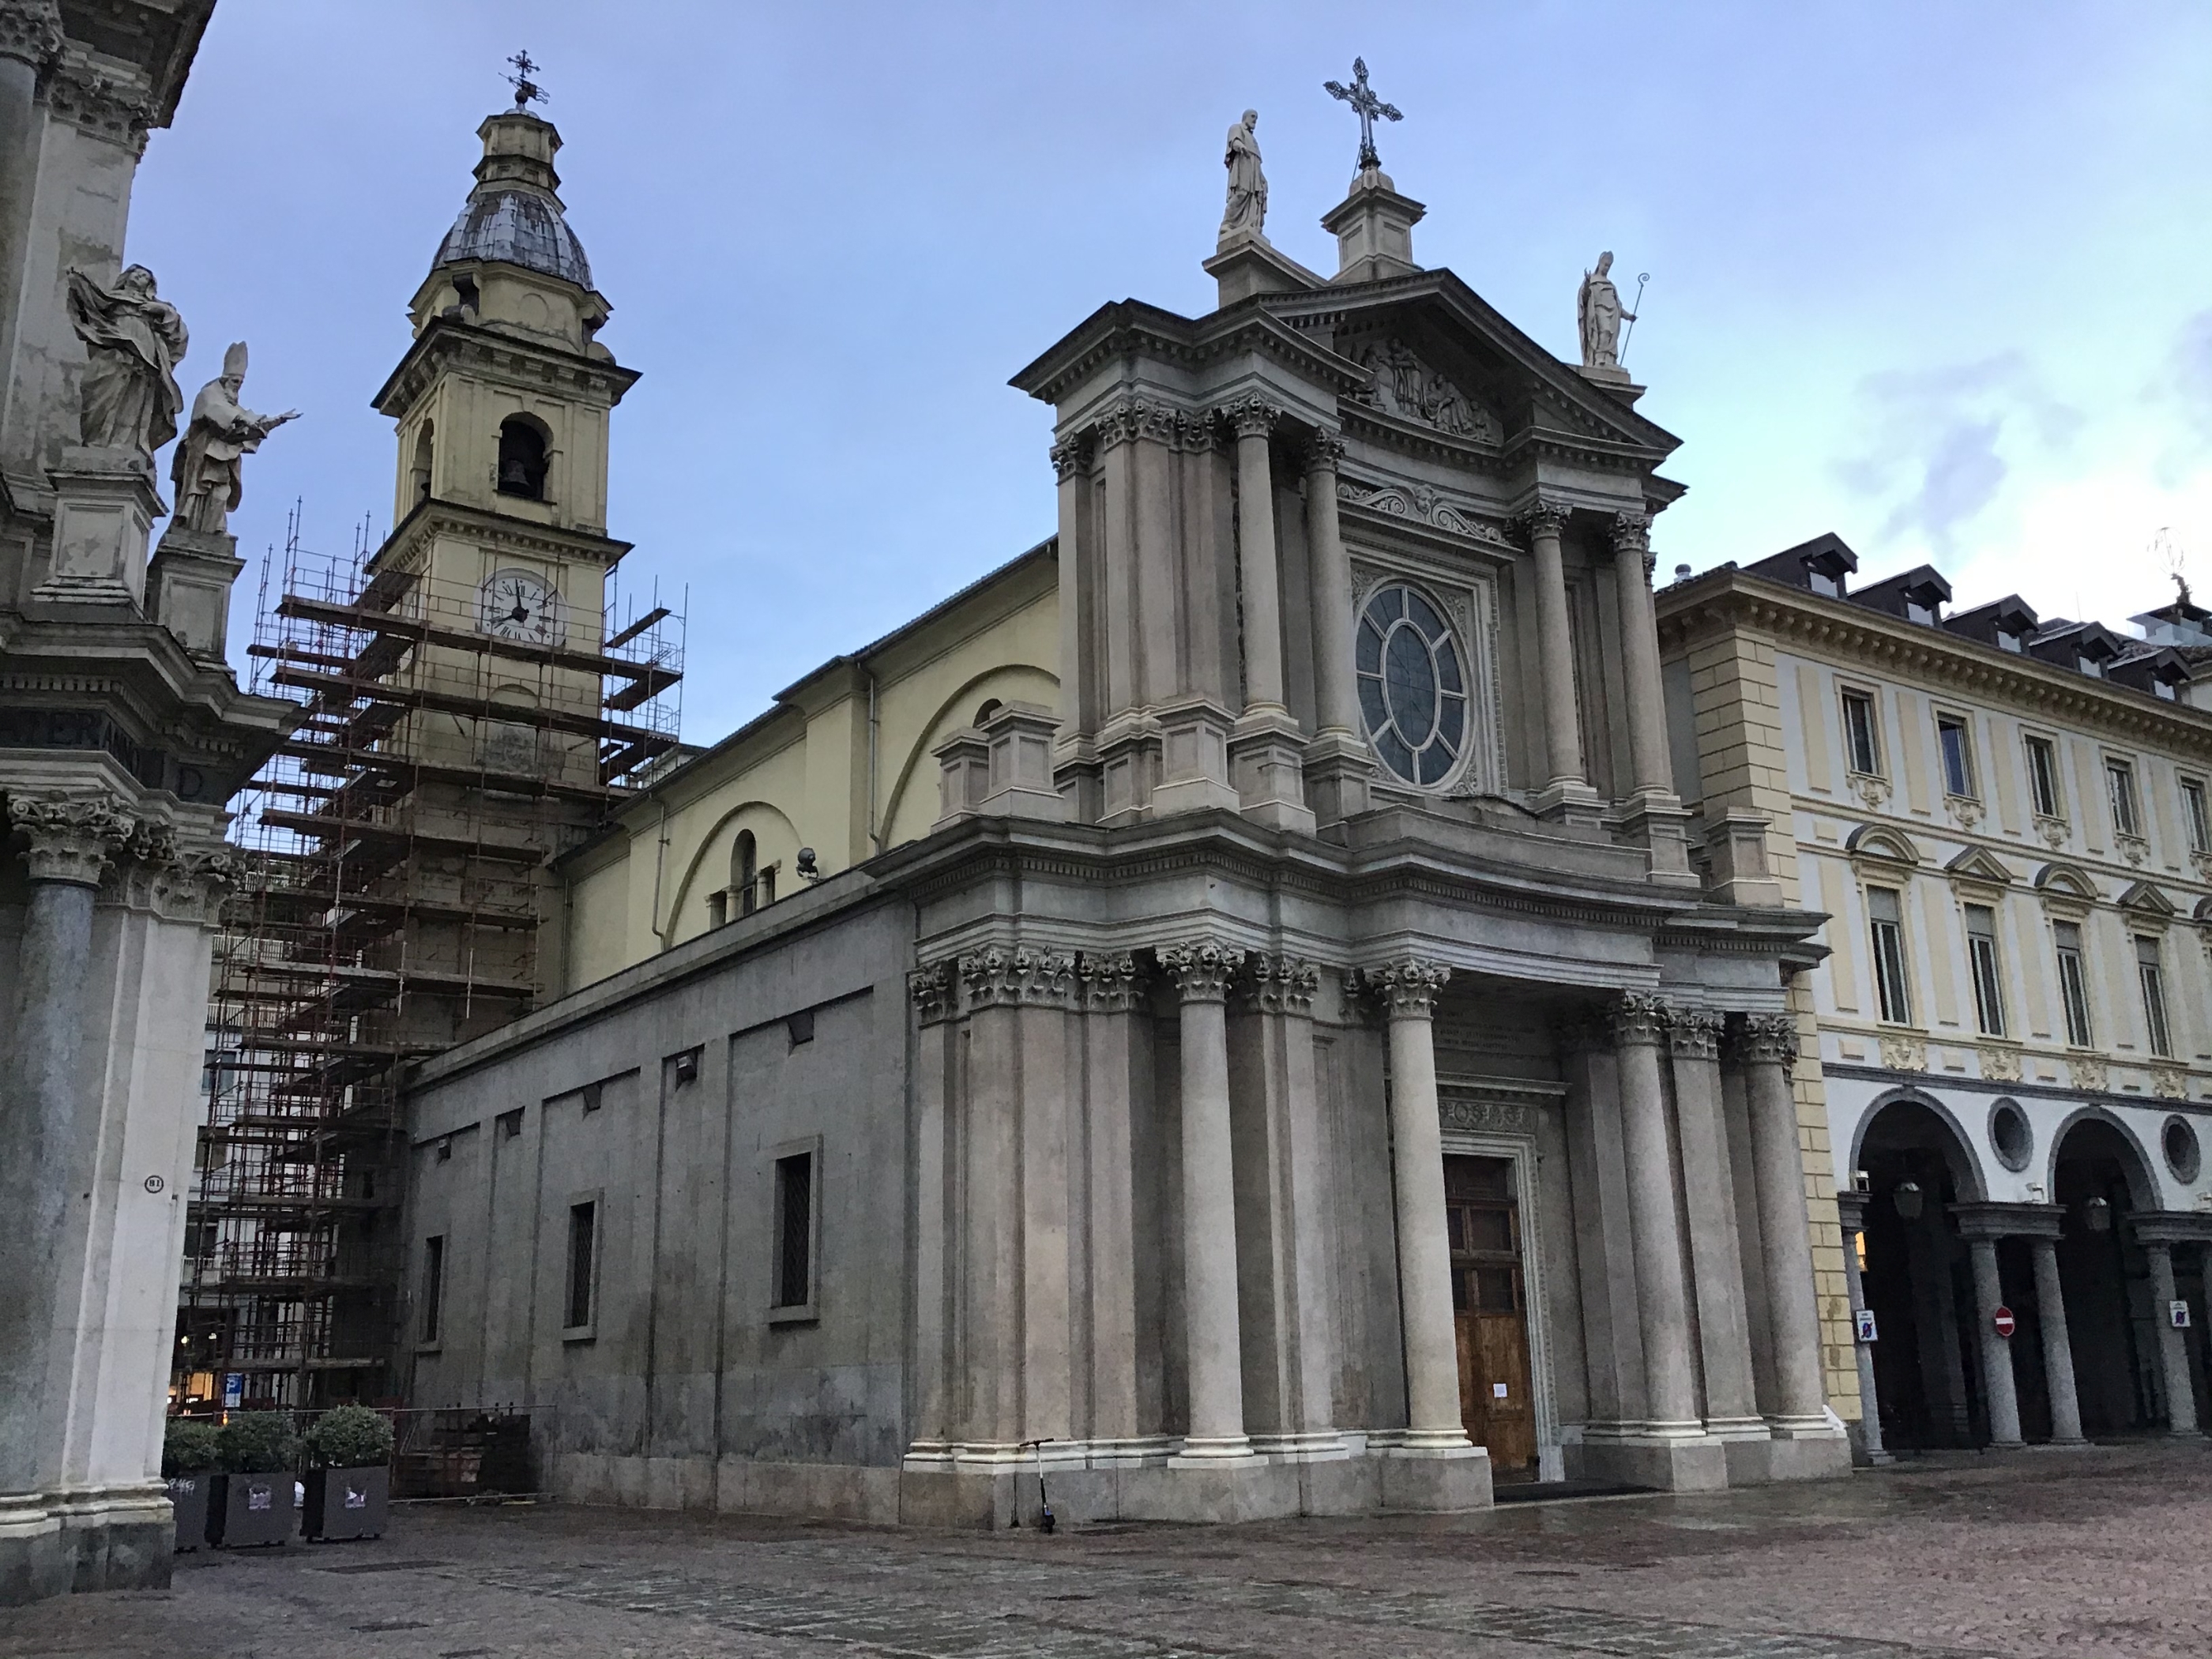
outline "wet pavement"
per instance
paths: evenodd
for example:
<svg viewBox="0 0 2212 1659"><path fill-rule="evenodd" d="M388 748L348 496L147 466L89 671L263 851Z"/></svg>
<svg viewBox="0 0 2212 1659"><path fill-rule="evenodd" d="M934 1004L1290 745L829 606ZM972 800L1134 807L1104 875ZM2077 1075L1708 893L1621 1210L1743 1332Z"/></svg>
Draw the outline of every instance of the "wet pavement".
<svg viewBox="0 0 2212 1659"><path fill-rule="evenodd" d="M1889 1659L1908 1654L2151 1656L2212 1654L2212 1453L2201 1443L1950 1458L1814 1485L1692 1497L1634 1497L1515 1505L1478 1516L1279 1522L1211 1528L1125 1525L983 1536L539 1505L404 1510L374 1543L181 1555L169 1592L77 1597L0 1613L0 1656L452 1659L594 1656L1022 1656L1025 1659L1171 1659L1177 1655L1638 1656L1652 1659Z"/></svg>

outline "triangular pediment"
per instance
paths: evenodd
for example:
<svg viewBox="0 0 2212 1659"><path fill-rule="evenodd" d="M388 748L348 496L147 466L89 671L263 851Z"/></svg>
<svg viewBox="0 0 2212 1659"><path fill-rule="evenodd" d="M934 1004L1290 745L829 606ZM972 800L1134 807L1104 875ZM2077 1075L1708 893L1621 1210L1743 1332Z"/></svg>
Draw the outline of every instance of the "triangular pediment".
<svg viewBox="0 0 2212 1659"><path fill-rule="evenodd" d="M1994 885L2008 885L2015 879L2014 874L2003 862L1984 849L1972 847L1952 860L1946 867L1949 873L1960 879Z"/></svg>
<svg viewBox="0 0 2212 1659"><path fill-rule="evenodd" d="M1507 443L1531 433L1561 437L1655 465L1680 445L1680 439L1635 412L1626 397L1589 380L1515 325L1449 270L1432 270L1313 294L1271 295L1261 303L1310 337L1322 335L1339 355L1364 366L1371 349L1382 356L1393 343L1455 390L1468 404L1497 419ZM1396 399L1395 384L1385 395Z"/></svg>
<svg viewBox="0 0 2212 1659"><path fill-rule="evenodd" d="M2118 902L2119 908L2143 915L2169 918L2179 914L2179 908L2156 886L2147 881L2137 881L2120 895Z"/></svg>

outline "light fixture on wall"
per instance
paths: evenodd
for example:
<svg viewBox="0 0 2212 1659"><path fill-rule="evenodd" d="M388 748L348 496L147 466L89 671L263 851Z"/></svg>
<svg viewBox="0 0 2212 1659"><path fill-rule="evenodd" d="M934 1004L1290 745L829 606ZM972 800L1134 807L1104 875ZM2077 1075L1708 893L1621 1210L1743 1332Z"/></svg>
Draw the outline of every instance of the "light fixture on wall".
<svg viewBox="0 0 2212 1659"><path fill-rule="evenodd" d="M1872 1190L1871 1177L1869 1171L1862 1169L1852 1172L1851 1190L1856 1194L1869 1194Z"/></svg>
<svg viewBox="0 0 2212 1659"><path fill-rule="evenodd" d="M1923 1194L1917 1182L1909 1180L1899 1182L1893 1190L1893 1200L1896 1211L1901 1218L1909 1222L1917 1219L1923 1212Z"/></svg>
<svg viewBox="0 0 2212 1659"><path fill-rule="evenodd" d="M2088 1199L2082 1206L2085 1222L2088 1231L2096 1233L2108 1232L2112 1226L2111 1206L2106 1200L2100 1196Z"/></svg>
<svg viewBox="0 0 2212 1659"><path fill-rule="evenodd" d="M2040 1205L2047 1202L2046 1189L2042 1184L2030 1182L2027 1187L2028 1200L2031 1203Z"/></svg>

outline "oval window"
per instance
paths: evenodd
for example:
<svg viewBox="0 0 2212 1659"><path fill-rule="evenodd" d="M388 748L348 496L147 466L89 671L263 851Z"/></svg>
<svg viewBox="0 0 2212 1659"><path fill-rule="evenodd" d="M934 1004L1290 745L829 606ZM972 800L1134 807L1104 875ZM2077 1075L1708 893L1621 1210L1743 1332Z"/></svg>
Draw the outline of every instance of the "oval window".
<svg viewBox="0 0 2212 1659"><path fill-rule="evenodd" d="M2008 1098L1997 1101L1992 1109L1990 1121L1990 1133L1992 1146L2000 1163L2008 1170L2016 1172L2027 1170L2033 1150L2033 1135L2025 1114L2016 1103Z"/></svg>
<svg viewBox="0 0 2212 1659"><path fill-rule="evenodd" d="M1440 784L1456 767L1466 748L1468 723L1467 683L1459 647L1439 611L1419 592L1401 583L1382 587L1369 599L1358 629L1356 665L1363 720L1377 757L1394 775L1407 783L1431 787Z"/></svg>
<svg viewBox="0 0 2212 1659"><path fill-rule="evenodd" d="M2200 1144L2195 1127L2185 1118L2176 1115L2168 1118L2162 1130L2162 1149L2170 1170L2179 1181L2190 1184L2197 1180L2201 1166Z"/></svg>

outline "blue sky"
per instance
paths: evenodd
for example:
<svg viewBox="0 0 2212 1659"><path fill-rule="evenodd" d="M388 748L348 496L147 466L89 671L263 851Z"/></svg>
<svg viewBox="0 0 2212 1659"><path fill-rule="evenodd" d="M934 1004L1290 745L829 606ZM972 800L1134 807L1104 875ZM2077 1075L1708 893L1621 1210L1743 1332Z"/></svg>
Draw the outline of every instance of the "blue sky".
<svg viewBox="0 0 2212 1659"><path fill-rule="evenodd" d="M864 643L1052 531L1048 414L1005 380L1103 301L1132 295L1190 313L1209 307L1223 131L1247 105L1260 109L1273 240L1310 267L1335 264L1319 220L1350 180L1356 124L1320 87L1364 53L1377 91L1407 112L1378 142L1399 189L1428 204L1415 256L1454 270L1538 340L1571 356L1575 283L1601 248L1651 279L1628 362L1651 389L1640 408L1686 441L1668 471L1692 488L1655 532L1662 568L1751 558L1831 529L1856 547L1869 576L1932 559L1951 574L1961 603L2017 589L2042 611L2119 618L2168 598L2165 546L2212 592L2212 8L2155 3L1416 4L750 4L611 0L221 0L173 129L154 135L139 179L129 243L191 325L188 395L239 337L253 345L250 404L307 411L253 459L234 528L256 562L298 496L310 545L344 547L363 518L388 529L394 442L367 404L406 345L404 307L469 187L477 120L505 101L501 59L527 46L564 137L562 196L616 315L602 337L644 377L616 416L611 532L638 544L624 569L634 592L690 593L685 736L711 741L823 658ZM248 635L255 571L247 573L234 641Z"/></svg>

